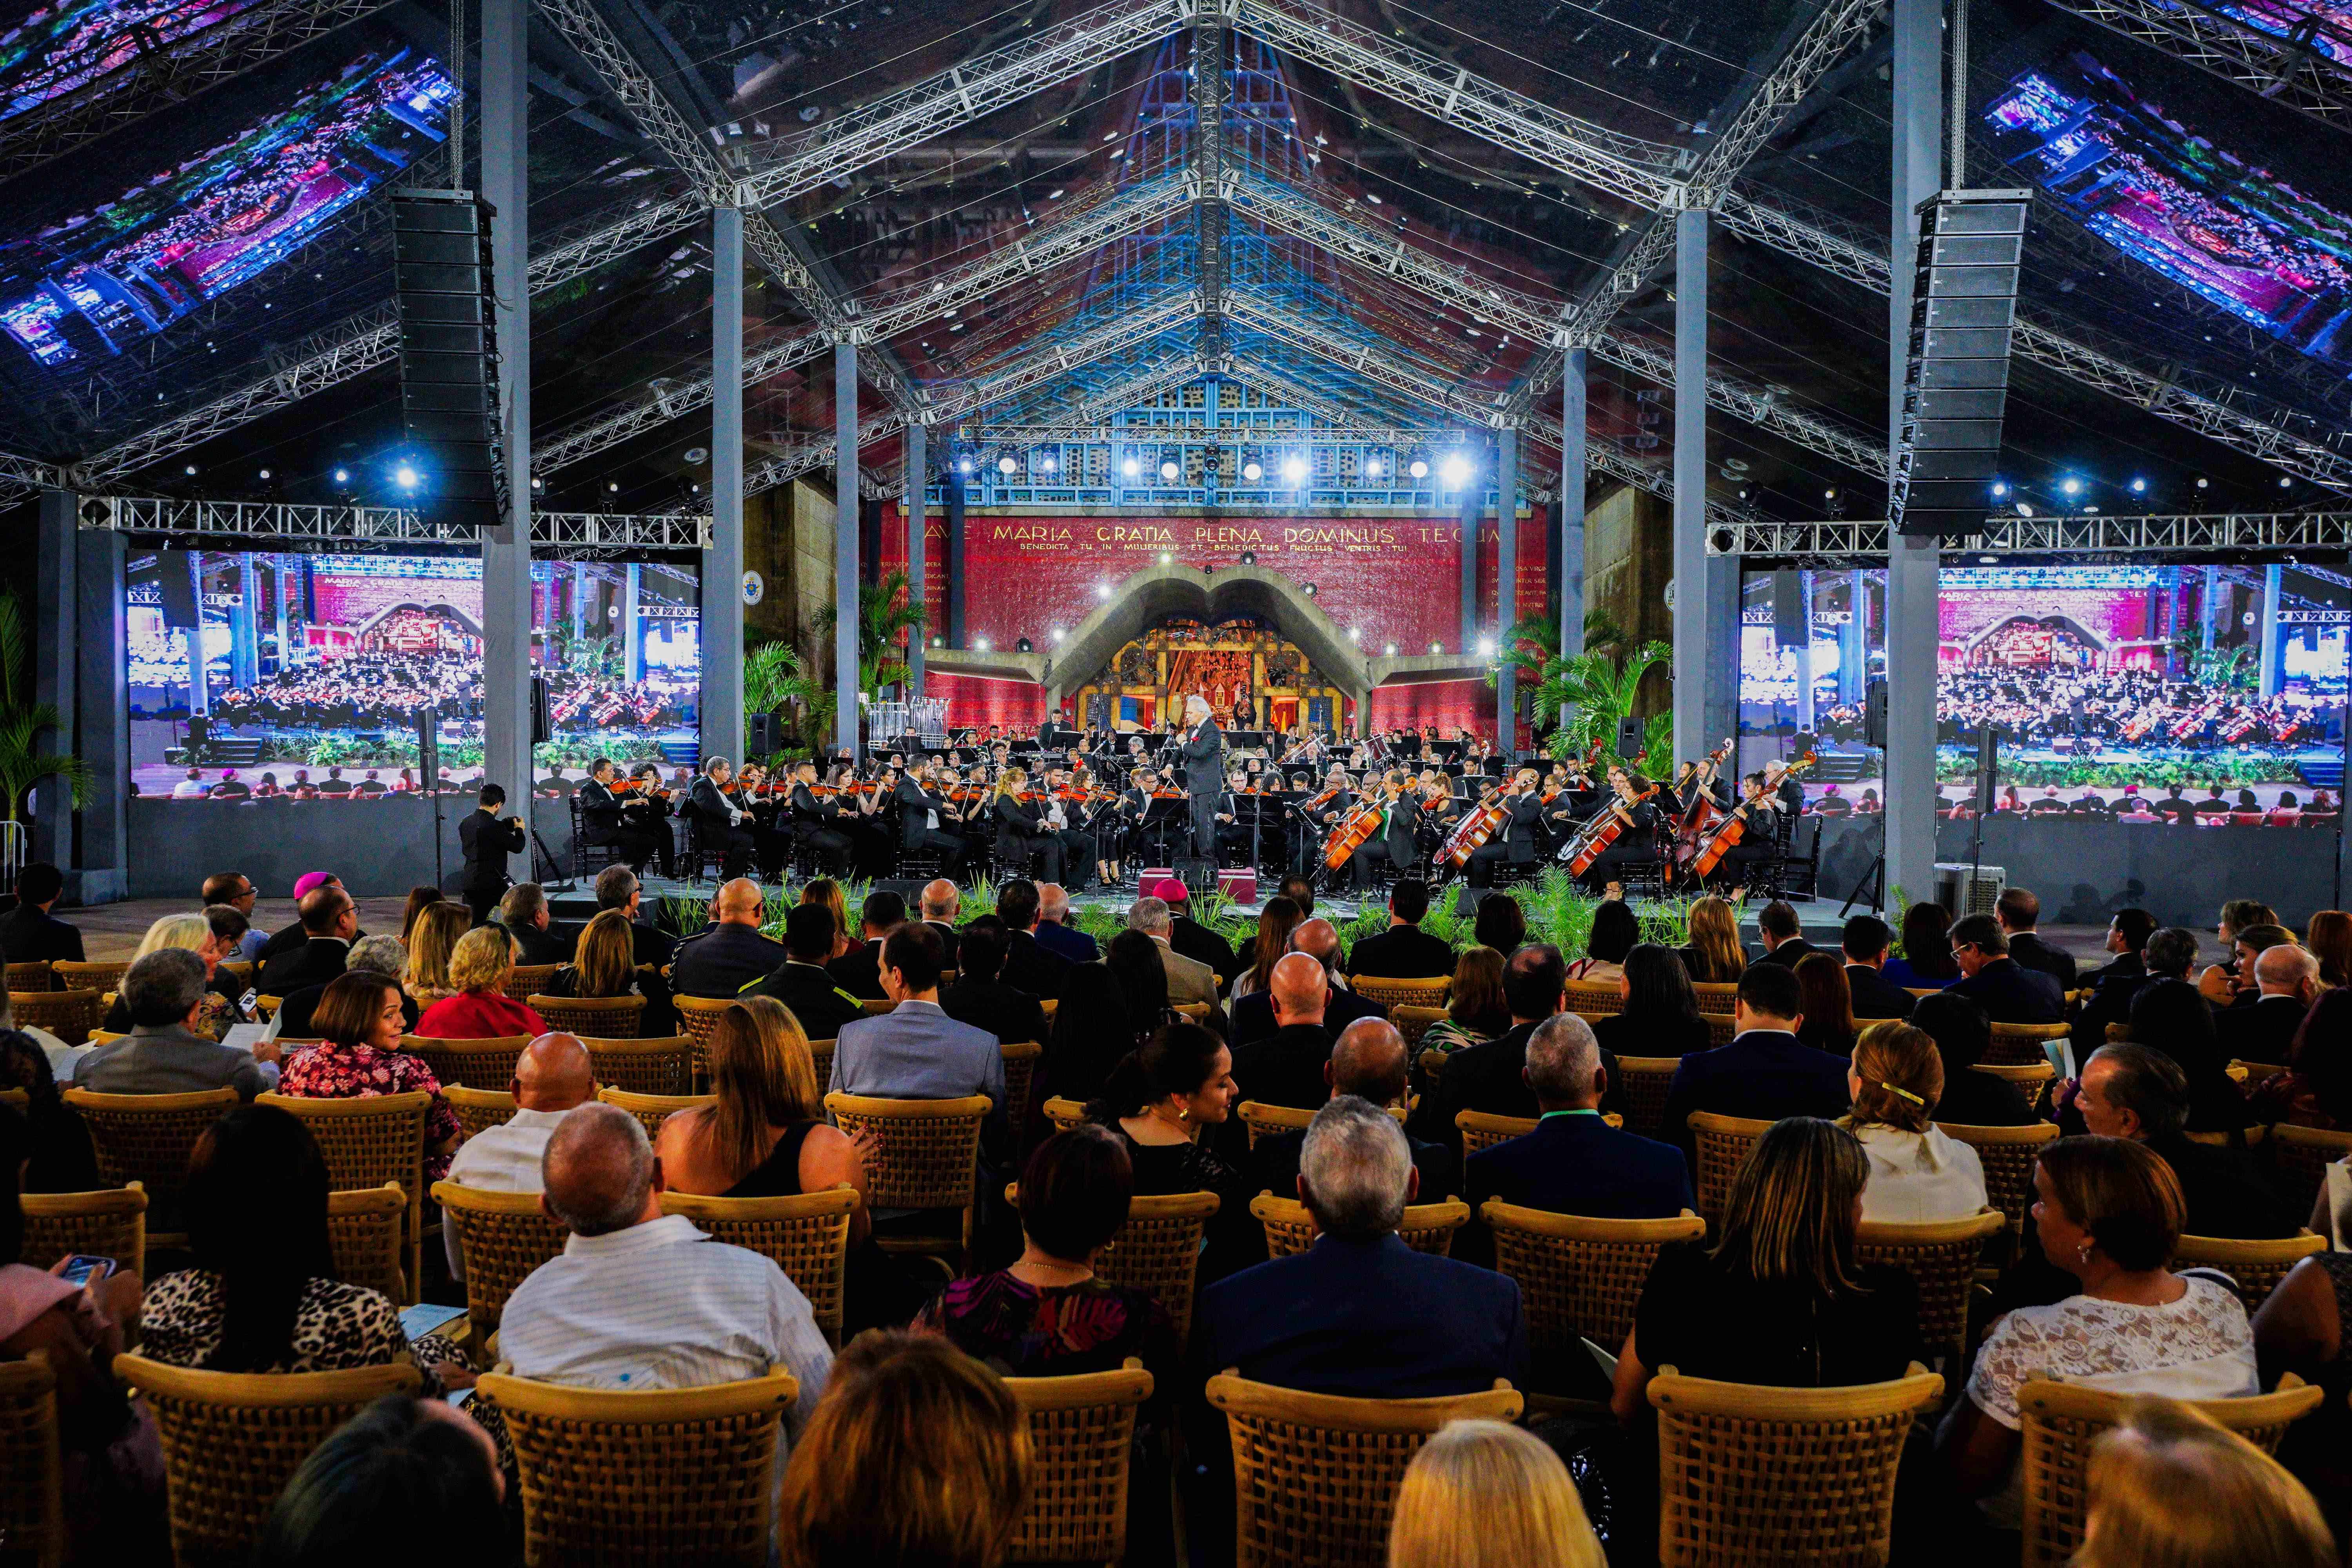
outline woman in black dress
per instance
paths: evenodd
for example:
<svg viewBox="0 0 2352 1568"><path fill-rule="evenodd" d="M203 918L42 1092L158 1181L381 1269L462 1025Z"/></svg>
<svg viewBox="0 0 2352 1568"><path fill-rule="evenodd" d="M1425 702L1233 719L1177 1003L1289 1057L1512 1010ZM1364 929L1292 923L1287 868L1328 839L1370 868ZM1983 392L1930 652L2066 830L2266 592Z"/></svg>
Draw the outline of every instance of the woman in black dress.
<svg viewBox="0 0 2352 1568"><path fill-rule="evenodd" d="M1601 1047L1616 1056L1644 1058L1677 1057L1710 1048L1710 1032L1686 970L1676 952L1658 944L1643 943L1633 947L1623 958L1621 990L1625 999L1622 1012L1601 1018L1592 1027Z"/></svg>
<svg viewBox="0 0 2352 1568"><path fill-rule="evenodd" d="M1247 1242L1257 1223L1247 1212L1253 1193L1246 1173L1209 1148L1238 1100L1230 1051L1213 1033L1198 1025L1181 1023L1165 1026L1117 1066L1100 1095L1087 1107L1086 1119L1114 1132L1129 1153L1137 1196L1212 1191L1222 1200L1219 1214L1211 1220L1200 1277L1203 1284L1253 1260Z"/></svg>

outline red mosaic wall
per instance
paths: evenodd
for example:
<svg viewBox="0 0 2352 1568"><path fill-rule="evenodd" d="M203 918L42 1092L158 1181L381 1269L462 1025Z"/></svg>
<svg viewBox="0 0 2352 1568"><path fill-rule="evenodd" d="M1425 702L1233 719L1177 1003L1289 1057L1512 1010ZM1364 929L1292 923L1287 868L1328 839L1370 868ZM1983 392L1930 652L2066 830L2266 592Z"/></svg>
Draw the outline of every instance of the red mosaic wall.
<svg viewBox="0 0 2352 1568"><path fill-rule="evenodd" d="M1034 732L1045 715L1044 688L1023 680L974 677L927 669L923 684L927 696L948 699L950 727L957 729L999 727Z"/></svg>

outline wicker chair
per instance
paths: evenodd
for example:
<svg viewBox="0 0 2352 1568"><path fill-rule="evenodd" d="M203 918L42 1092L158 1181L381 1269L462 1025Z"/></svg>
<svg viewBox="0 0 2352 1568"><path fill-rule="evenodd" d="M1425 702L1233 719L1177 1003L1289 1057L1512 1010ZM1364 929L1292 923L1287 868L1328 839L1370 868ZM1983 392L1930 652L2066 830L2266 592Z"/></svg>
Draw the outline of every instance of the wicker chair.
<svg viewBox="0 0 2352 1568"><path fill-rule="evenodd" d="M318 1142L334 1191L355 1191L396 1184L409 1198L403 1238L409 1282L421 1285L424 1176L424 1126L432 1097L421 1090L400 1094L321 1099L268 1093L256 1095L256 1102L275 1105L302 1119Z"/></svg>
<svg viewBox="0 0 2352 1568"><path fill-rule="evenodd" d="M1016 1131L1025 1127L1030 1098L1045 1047L1039 1041L1004 1042L1000 1047L1005 1078L1005 1095L1008 1124ZM830 1061L828 1058L827 1071L817 1079L821 1086L829 1081Z"/></svg>
<svg viewBox="0 0 2352 1568"><path fill-rule="evenodd" d="M1503 1381L1486 1393L1405 1400L1356 1399L1288 1390L1247 1381L1230 1370L1208 1380L1205 1397L1227 1417L1234 1474L1237 1568L1376 1568L1386 1562L1386 1546L1397 1493L1406 1468L1426 1440L1450 1421L1459 1419L1517 1420L1525 1406L1521 1396Z"/></svg>
<svg viewBox="0 0 2352 1568"><path fill-rule="evenodd" d="M2063 1568L2082 1543L2087 1512L2087 1463L2093 1439L2119 1422L2131 1395L2052 1381L2032 1380L2018 1390L2021 1446L2018 1468L2022 1506L2023 1563L2027 1568ZM2290 1373L2284 1375L2276 1390L2267 1394L2190 1402L2197 1410L2273 1455L2291 1424L2319 1406L2325 1392Z"/></svg>
<svg viewBox="0 0 2352 1568"><path fill-rule="evenodd" d="M283 996L266 994L256 994L254 1005L257 1017L264 1022L270 1020L283 1005Z"/></svg>
<svg viewBox="0 0 2352 1568"><path fill-rule="evenodd" d="M534 994L526 997L526 1005L538 1013L551 1031L611 1039L636 1038L641 1032L641 1017L647 1002L639 994L588 998L568 997Z"/></svg>
<svg viewBox="0 0 2352 1568"><path fill-rule="evenodd" d="M865 1016L870 1017L887 1016L895 1010L897 1004L887 998L877 999L860 999L860 1005Z"/></svg>
<svg viewBox="0 0 2352 1568"><path fill-rule="evenodd" d="M1493 1237L1497 1269L1519 1283L1532 1349L1544 1357L1573 1357L1582 1337L1615 1352L1632 1326L1633 1309L1655 1258L1664 1246L1704 1238L1706 1223L1689 1211L1669 1219L1606 1219L1563 1215L1488 1200L1479 1209Z"/></svg>
<svg viewBox="0 0 2352 1568"><path fill-rule="evenodd" d="M1770 1121L1730 1117L1710 1112L1694 1111L1688 1119L1696 1152L1696 1188L1701 1215L1712 1225L1719 1225L1734 1174L1769 1125Z"/></svg>
<svg viewBox="0 0 2352 1568"><path fill-rule="evenodd" d="M956 1212L959 1217L957 1234L896 1234L877 1238L885 1251L954 1257L960 1265L969 1260L974 1215L978 1150L982 1127L993 1106L987 1095L940 1100L901 1100L836 1093L826 1094L824 1105L843 1132L867 1131L875 1141L868 1157L868 1203L874 1206Z"/></svg>
<svg viewBox="0 0 2352 1568"><path fill-rule="evenodd" d="M184 1245L184 1235L176 1231L179 1196L184 1186L192 1151L203 1132L239 1101L233 1089L166 1095L117 1095L74 1088L63 1091L62 1100L80 1113L90 1133L100 1179L112 1187L140 1183L150 1197L148 1247Z"/></svg>
<svg viewBox="0 0 2352 1568"><path fill-rule="evenodd" d="M690 1041L684 1036L648 1038L581 1036L590 1056L596 1083L637 1094L682 1095L691 1092L693 1067Z"/></svg>
<svg viewBox="0 0 2352 1568"><path fill-rule="evenodd" d="M1660 1497L1659 1562L1664 1565L1767 1563L1885 1563L1889 1552L1896 1466L1915 1421L1938 1401L1945 1380L1914 1363L1906 1375L1892 1382L1815 1390L1770 1387L1682 1377L1673 1366L1661 1367L1646 1394L1658 1415Z"/></svg>
<svg viewBox="0 0 2352 1568"><path fill-rule="evenodd" d="M2038 1025L1994 1023L1990 1026L1990 1042L1981 1065L2009 1067L2049 1062L2042 1042L2066 1039L2071 1026L2063 1023Z"/></svg>
<svg viewBox="0 0 2352 1568"><path fill-rule="evenodd" d="M445 1225L456 1226L464 1268L467 1311L474 1345L483 1344L497 1327L509 1296L536 1268L562 1252L570 1235L563 1224L542 1212L539 1194L499 1192L468 1187L446 1180L435 1183L431 1193L442 1207Z"/></svg>
<svg viewBox="0 0 2352 1568"><path fill-rule="evenodd" d="M715 1197L666 1191L660 1199L664 1215L683 1215L715 1239L756 1252L773 1259L810 1303L818 1326L837 1347L843 1328L844 1272L850 1225L859 1200L853 1187L843 1187L788 1196L745 1198Z"/></svg>
<svg viewBox="0 0 2352 1568"><path fill-rule="evenodd" d="M1952 1221L1900 1224L1864 1222L1857 1234L1856 1261L1863 1264L1885 1264L1901 1268L1912 1277L1916 1290L1918 1331L1923 1348L1944 1352L1943 1368L1956 1378L1967 1359L1969 1306L1980 1255L1986 1244L2007 1228L2006 1215L1998 1208L1987 1207L1977 1215Z"/></svg>
<svg viewBox="0 0 2352 1568"><path fill-rule="evenodd" d="M55 1377L45 1353L36 1350L21 1360L0 1361L0 1542L15 1559L43 1568L57 1568L65 1562L68 1542L63 1496L63 1463Z"/></svg>
<svg viewBox="0 0 2352 1568"><path fill-rule="evenodd" d="M1623 1091L1628 1108L1626 1129L1650 1137L1660 1131L1668 1089L1682 1059L1677 1058L1618 1057L1616 1085Z"/></svg>
<svg viewBox="0 0 2352 1568"><path fill-rule="evenodd" d="M1409 1052L1415 1050L1427 1029L1446 1018L1448 1015L1445 1008L1401 1004L1391 1008L1390 1016L1391 1024L1397 1028Z"/></svg>
<svg viewBox="0 0 2352 1568"><path fill-rule="evenodd" d="M690 1059L694 1085L698 1087L709 1079L708 1042L719 1017L736 1003L733 998L704 998L679 994L672 997L681 1030L689 1041Z"/></svg>
<svg viewBox="0 0 2352 1568"><path fill-rule="evenodd" d="M1222 1202L1215 1194L1201 1193L1133 1196L1127 1220L1095 1262L1096 1276L1108 1283L1144 1291L1158 1300L1168 1312L1181 1345L1188 1340L1202 1235L1207 1220L1219 1211ZM1006 1203L1018 1205L1018 1183L1005 1188Z"/></svg>
<svg viewBox="0 0 2352 1568"><path fill-rule="evenodd" d="M49 961L31 961L5 963L5 987L11 993L40 993L56 988L54 973Z"/></svg>
<svg viewBox="0 0 2352 1568"><path fill-rule="evenodd" d="M2045 1059L2039 1062L2010 1066L1977 1064L1969 1069L2009 1082L2017 1088L2031 1108L2039 1112L2056 1076L2055 1067Z"/></svg>
<svg viewBox="0 0 2352 1568"><path fill-rule="evenodd" d="M2269 1146L2273 1183L2292 1215L2307 1216L2313 1213L2325 1183L2326 1165L2352 1154L2352 1130L2322 1130L2282 1122L2273 1127Z"/></svg>
<svg viewBox="0 0 2352 1568"><path fill-rule="evenodd" d="M1694 988L1701 1013L1706 1016L1729 1017L1733 1015L1738 985L1736 982L1694 982Z"/></svg>
<svg viewBox="0 0 2352 1568"><path fill-rule="evenodd" d="M23 993L10 992L10 1005L13 1022L17 1028L39 1028L56 1036L68 1046L84 1045L105 1014L99 990L84 988Z"/></svg>
<svg viewBox="0 0 2352 1568"><path fill-rule="evenodd" d="M1248 1148L1254 1150L1261 1138L1284 1132L1302 1131L1309 1125L1315 1113L1313 1109L1269 1105L1253 1100L1244 1100L1235 1107L1234 1113L1245 1126Z"/></svg>
<svg viewBox="0 0 2352 1568"><path fill-rule="evenodd" d="M639 1094L604 1087L598 1091L598 1099L606 1103L616 1105L636 1116L645 1126L649 1138L657 1137L662 1124L671 1115L680 1110L716 1104L716 1096L711 1094L670 1096Z"/></svg>
<svg viewBox="0 0 2352 1568"><path fill-rule="evenodd" d="M2000 1209L2007 1220L2007 1235L1995 1263L2012 1262L2021 1248L2024 1220L2033 1201L2032 1172L2041 1150L2059 1139L2059 1131L2053 1123L2039 1122L2020 1126L1982 1127L1953 1122L1937 1122L1939 1131L1974 1149L1979 1155L1987 1186L1990 1205Z"/></svg>
<svg viewBox="0 0 2352 1568"><path fill-rule="evenodd" d="M415 1298L404 1269L403 1232L411 1204L399 1183L388 1183L378 1188L331 1192L329 1195L328 1224L336 1279L376 1290L395 1303L408 1303Z"/></svg>
<svg viewBox="0 0 2352 1568"><path fill-rule="evenodd" d="M179 1565L245 1563L270 1507L313 1447L383 1394L415 1392L422 1382L416 1367L407 1361L343 1371L290 1373L233 1373L167 1366L133 1354L113 1361L114 1378L146 1397L160 1429L168 1479L170 1526L174 1557Z"/></svg>
<svg viewBox="0 0 2352 1568"><path fill-rule="evenodd" d="M759 1568L766 1562L775 1495L772 1480L783 1414L797 1399L798 1384L790 1373L772 1371L761 1378L674 1390L613 1392L538 1382L495 1371L479 1379L480 1393L499 1407L513 1446L522 1494L525 1563L535 1565L592 1561L602 1563L733 1563Z"/></svg>
<svg viewBox="0 0 2352 1568"><path fill-rule="evenodd" d="M832 1066L837 1047L837 1037L819 1040L810 1040L809 1044L815 1081L821 1089L831 1082Z"/></svg>
<svg viewBox="0 0 2352 1568"><path fill-rule="evenodd" d="M456 1083L477 1089L503 1090L512 1082L520 1054L530 1044L529 1036L458 1039L407 1036L401 1040L400 1050L424 1058L443 1089Z"/></svg>
<svg viewBox="0 0 2352 1568"><path fill-rule="evenodd" d="M1084 1120L1084 1107L1082 1102L1066 1098L1055 1097L1047 1099L1043 1107L1044 1112L1057 1131L1067 1131L1080 1124Z"/></svg>
<svg viewBox="0 0 2352 1568"><path fill-rule="evenodd" d="M1462 1133L1465 1159L1506 1142L1532 1133L1538 1126L1537 1119L1513 1118L1470 1110L1457 1112L1454 1122Z"/></svg>
<svg viewBox="0 0 2352 1568"><path fill-rule="evenodd" d="M88 989L101 993L116 990L131 964L131 960L108 961L55 961L51 966L55 985L61 990Z"/></svg>
<svg viewBox="0 0 2352 1568"><path fill-rule="evenodd" d="M1264 1193L1251 1201L1250 1211L1264 1226L1270 1258L1280 1258L1304 1252L1319 1230L1310 1211L1299 1201ZM1415 1251L1448 1257L1454 1234L1470 1219L1470 1206L1457 1199L1407 1206L1398 1230L1399 1237Z"/></svg>
<svg viewBox="0 0 2352 1568"><path fill-rule="evenodd" d="M217 970L229 975L249 987L257 972L257 965L250 961L232 960L220 960L215 966Z"/></svg>
<svg viewBox="0 0 2352 1568"><path fill-rule="evenodd" d="M1118 1564L1125 1556L1131 1444L1138 1408L1153 1392L1153 1378L1130 1356L1120 1370L1067 1376L1008 1378L1003 1381L1026 1416L1031 1449L1031 1483L1028 1501L1003 1557L1011 1563L1065 1562Z"/></svg>
<svg viewBox="0 0 2352 1568"><path fill-rule="evenodd" d="M1360 997L1388 1009L1392 1016L1398 1006L1443 1007L1451 991L1451 975L1415 979L1351 976L1349 984Z"/></svg>
<svg viewBox="0 0 2352 1568"><path fill-rule="evenodd" d="M23 1217L22 1256L19 1262L44 1270L66 1256L83 1254L111 1258L120 1270L143 1271L148 1200L142 1184L134 1181L125 1187L78 1193L20 1194L19 1203Z"/></svg>
<svg viewBox="0 0 2352 1568"><path fill-rule="evenodd" d="M527 999L541 992L552 981L562 965L549 964L545 965L517 965L512 968L501 988L502 994L511 1000L528 1003Z"/></svg>
<svg viewBox="0 0 2352 1568"><path fill-rule="evenodd" d="M503 1125L514 1116L519 1107L512 1094L503 1090L477 1089L457 1085L445 1088L444 1093L458 1120L464 1137L469 1140L489 1128Z"/></svg>
<svg viewBox="0 0 2352 1568"><path fill-rule="evenodd" d="M1567 1010L1597 1015L1615 1015L1622 1012L1624 1000L1616 983L1572 980L1566 983L1565 994Z"/></svg>
<svg viewBox="0 0 2352 1568"><path fill-rule="evenodd" d="M2327 1238L2305 1230L2287 1238L2240 1239L2183 1235L2177 1239L2172 1262L2174 1268L2210 1267L2230 1277L2249 1315L2256 1311L2303 1258L2328 1250Z"/></svg>

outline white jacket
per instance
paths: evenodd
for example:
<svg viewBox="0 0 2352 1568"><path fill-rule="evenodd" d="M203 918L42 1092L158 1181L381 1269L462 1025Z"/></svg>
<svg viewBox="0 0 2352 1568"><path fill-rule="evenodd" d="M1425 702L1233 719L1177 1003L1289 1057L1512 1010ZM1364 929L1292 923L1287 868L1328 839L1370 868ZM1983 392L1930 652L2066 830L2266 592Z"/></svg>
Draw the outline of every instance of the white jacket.
<svg viewBox="0 0 2352 1568"><path fill-rule="evenodd" d="M1987 1205L1988 1196L1980 1160L1975 1149L1950 1138L1931 1124L1925 1132L1911 1132L1880 1123L1853 1129L1869 1159L1870 1172L1862 1199L1864 1221L1874 1223L1922 1223L1966 1218Z"/></svg>

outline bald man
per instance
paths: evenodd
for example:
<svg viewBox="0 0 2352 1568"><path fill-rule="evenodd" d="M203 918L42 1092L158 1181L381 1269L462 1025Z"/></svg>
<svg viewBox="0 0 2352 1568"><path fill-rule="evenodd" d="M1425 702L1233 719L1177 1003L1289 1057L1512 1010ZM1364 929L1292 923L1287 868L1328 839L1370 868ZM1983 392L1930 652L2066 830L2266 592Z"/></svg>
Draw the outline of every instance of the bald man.
<svg viewBox="0 0 2352 1568"><path fill-rule="evenodd" d="M1384 1019L1359 1019L1342 1030L1319 1070L1329 1099L1353 1095L1379 1106L1402 1102L1407 1088L1409 1052L1399 1032ZM1286 1194L1296 1191L1304 1131L1272 1133L1261 1138L1249 1154L1250 1190ZM1421 1173L1420 1190L1424 1201L1437 1201L1460 1191L1460 1163L1454 1152L1444 1144L1409 1139L1413 1165Z"/></svg>
<svg viewBox="0 0 2352 1568"><path fill-rule="evenodd" d="M1328 1070L1333 1044L1332 1033L1324 1026L1330 990L1322 964L1312 955L1295 952L1281 958L1273 968L1267 987L1276 1027L1271 1035L1234 1049L1232 1072L1243 1100L1310 1110L1328 1098Z"/></svg>
<svg viewBox="0 0 2352 1568"><path fill-rule="evenodd" d="M1038 885L1038 922L1033 934L1039 946L1074 963L1092 963L1102 955L1094 938L1071 923L1071 905L1066 889L1055 882Z"/></svg>
<svg viewBox="0 0 2352 1568"><path fill-rule="evenodd" d="M328 983L345 971L350 944L358 933L355 903L339 885L328 884L309 890L297 905L306 939L302 945L281 953L264 963L257 987L267 994L282 997L308 986Z"/></svg>
<svg viewBox="0 0 2352 1568"><path fill-rule="evenodd" d="M533 1039L519 1058L508 1089L519 1108L508 1121L473 1135L459 1147L447 1179L469 1188L511 1193L535 1193L541 1190L541 1162L548 1142L567 1112L594 1099L595 1086L591 1056L578 1037L551 1032ZM452 1279L464 1279L457 1226L445 1224L445 1247Z"/></svg>
<svg viewBox="0 0 2352 1568"><path fill-rule="evenodd" d="M2214 1016L2221 1058L2278 1064L2288 1062L2294 1036L2321 990L2319 961L2313 952L2289 941L2263 949L2253 966L2259 994L2251 1004L2216 1010Z"/></svg>
<svg viewBox="0 0 2352 1568"><path fill-rule="evenodd" d="M764 894L759 885L747 879L737 879L722 884L712 902L710 925L677 945L672 967L670 985L674 994L710 998L731 997L780 967L790 956L784 945L762 935L760 929L765 916Z"/></svg>
<svg viewBox="0 0 2352 1568"><path fill-rule="evenodd" d="M1328 991L1324 1017L1328 1039L1360 1017L1386 1017L1386 1008L1360 997L1349 988L1340 968L1341 948L1337 930L1328 920L1311 919L1294 929L1289 944L1293 953L1309 956L1322 968ZM1278 1026L1268 993L1254 993L1234 1003L1232 1013L1232 1039L1236 1049L1271 1036ZM1251 1097L1247 1085L1244 1085L1244 1098ZM1320 1095L1311 1103L1320 1103Z"/></svg>
<svg viewBox="0 0 2352 1568"><path fill-rule="evenodd" d="M961 892L952 881L941 877L926 884L919 894L919 907L922 922L940 936L944 949L944 968L958 969L959 935L957 926L961 907Z"/></svg>

